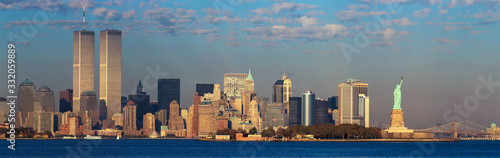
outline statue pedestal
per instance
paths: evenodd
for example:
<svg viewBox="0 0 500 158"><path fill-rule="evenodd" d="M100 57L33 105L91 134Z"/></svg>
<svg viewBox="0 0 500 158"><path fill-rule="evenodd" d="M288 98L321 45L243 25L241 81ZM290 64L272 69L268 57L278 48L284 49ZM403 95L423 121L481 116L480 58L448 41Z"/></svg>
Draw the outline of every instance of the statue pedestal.
<svg viewBox="0 0 500 158"><path fill-rule="evenodd" d="M391 124L389 128L385 130L386 132L391 133L413 133L413 130L408 128L404 126L403 116L404 112L403 113L402 109L393 109L391 112Z"/></svg>

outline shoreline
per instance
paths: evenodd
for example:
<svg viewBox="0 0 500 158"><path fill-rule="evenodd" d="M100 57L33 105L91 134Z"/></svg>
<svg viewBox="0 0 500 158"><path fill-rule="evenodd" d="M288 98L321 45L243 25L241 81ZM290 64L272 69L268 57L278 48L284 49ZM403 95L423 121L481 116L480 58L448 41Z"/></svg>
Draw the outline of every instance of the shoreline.
<svg viewBox="0 0 500 158"><path fill-rule="evenodd" d="M238 141L243 142L247 141L248 142L459 142L459 140L457 139L316 139L306 140L302 139L298 140L287 140L283 141L279 140L206 140L200 139L197 141L212 141L229 142L233 141L238 142Z"/></svg>

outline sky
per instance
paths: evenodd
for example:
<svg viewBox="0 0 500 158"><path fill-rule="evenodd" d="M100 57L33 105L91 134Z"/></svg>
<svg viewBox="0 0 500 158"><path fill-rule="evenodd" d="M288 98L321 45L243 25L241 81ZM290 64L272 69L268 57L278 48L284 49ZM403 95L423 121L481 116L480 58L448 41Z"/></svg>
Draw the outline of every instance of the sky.
<svg viewBox="0 0 500 158"><path fill-rule="evenodd" d="M151 100L157 100L156 79L161 78L179 78L181 82L181 108L192 106L196 83L213 83L223 85L223 73L247 73L251 67L257 96L271 97L273 83L280 78L284 71L291 76L294 97L307 90L312 90L320 99L338 95L338 84L353 78L369 83L370 109L370 118L389 125L395 85L400 82L400 77L404 76L402 91L402 105L406 126L417 129L431 127L438 123L444 124L453 121L469 120L488 127L493 122L500 123L500 33L499 25L500 17L500 0L360 0L344 1L230 0L184 1L159 0L139 1L102 1L86 0L86 29L96 31L95 55L96 60L95 91L99 93L99 31L109 28L122 30L122 96L134 95L137 84L141 79L147 93L151 95ZM83 4L81 0L58 0L0 0L0 43L6 45L11 41L16 43L16 53L17 83L29 78L38 87L45 85L53 89L57 101L61 90L72 88L72 32L83 28L82 16ZM1 58L0 65L8 65L6 56ZM2 76L0 83L7 83L7 78ZM0 91L0 96L7 96L6 91ZM0 67L6 76L7 67Z"/></svg>

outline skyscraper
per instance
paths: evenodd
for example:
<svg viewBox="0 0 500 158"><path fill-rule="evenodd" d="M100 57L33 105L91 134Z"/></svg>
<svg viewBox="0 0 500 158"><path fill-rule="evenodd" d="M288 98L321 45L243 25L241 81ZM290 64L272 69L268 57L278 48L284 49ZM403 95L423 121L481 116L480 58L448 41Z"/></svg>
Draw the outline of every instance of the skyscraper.
<svg viewBox="0 0 500 158"><path fill-rule="evenodd" d="M245 82L244 90L242 94L242 113L245 115L249 115L249 111L250 103L252 100L256 95L254 91L254 82L253 78L251 74L251 70L249 68L249 72Z"/></svg>
<svg viewBox="0 0 500 158"><path fill-rule="evenodd" d="M205 84L199 83L197 84L196 85L196 91L198 94L198 95L202 96L206 93L213 93L214 91L214 84Z"/></svg>
<svg viewBox="0 0 500 158"><path fill-rule="evenodd" d="M164 109L168 110L167 111L167 117L171 116L170 115L170 103L175 100L180 104L180 79L173 78L169 78L167 79L158 79L158 100L159 110Z"/></svg>
<svg viewBox="0 0 500 158"><path fill-rule="evenodd" d="M292 83L290 77L286 75L286 73L284 72L282 77L283 83L283 102L286 103L290 100L289 99L292 95Z"/></svg>
<svg viewBox="0 0 500 158"><path fill-rule="evenodd" d="M360 117L359 110L359 98L360 94L364 94L365 99L368 95L368 83L363 83L359 80L355 79L348 79L347 83L340 83L338 86L339 90L339 94L338 98L339 102L339 118L338 123L343 124L343 123L356 124L364 126L364 117ZM367 105L367 102L363 103ZM363 111L369 111L368 109Z"/></svg>
<svg viewBox="0 0 500 158"><path fill-rule="evenodd" d="M35 104L34 102L35 107L37 107L41 108L41 111L48 112L55 112L55 100L53 91L48 87L46 86L41 86L37 91L36 89L35 98ZM35 111L37 111L36 109ZM38 111L40 111L39 109Z"/></svg>
<svg viewBox="0 0 500 158"><path fill-rule="evenodd" d="M54 132L54 113L52 112L44 112L38 111L34 113L33 130L34 130L41 133L44 132Z"/></svg>
<svg viewBox="0 0 500 158"><path fill-rule="evenodd" d="M128 98L136 104L137 109L136 118L138 119L137 124L137 128L141 129L142 128L144 127L142 126L143 120L143 116L147 113L152 113L154 112L150 111L150 96L146 94L146 93L143 88L142 83L140 80L139 83L137 87L137 93L134 95L129 95Z"/></svg>
<svg viewBox="0 0 500 158"><path fill-rule="evenodd" d="M176 100L175 100L170 103L170 114L168 122L168 126L170 130L180 130L184 129L184 122L182 116L180 116L180 110L179 105Z"/></svg>
<svg viewBox="0 0 500 158"><path fill-rule="evenodd" d="M154 115L150 113L145 113L147 114L143 115L143 128L142 128L145 135L149 135L151 132L155 131L155 120L156 120Z"/></svg>
<svg viewBox="0 0 500 158"><path fill-rule="evenodd" d="M73 98L72 100L73 94L73 89L67 89L64 91L60 91L59 96L59 112L63 113L67 111L71 111L73 108Z"/></svg>
<svg viewBox="0 0 500 158"><path fill-rule="evenodd" d="M283 111L284 104L282 103L268 103L266 107L266 112L264 115L264 119L262 122L262 129L264 129L270 126L274 127L285 126L284 113L283 114L284 110Z"/></svg>
<svg viewBox="0 0 500 158"><path fill-rule="evenodd" d="M21 115L17 115L16 119L15 123L16 127L23 126L26 124L28 116L28 112L32 112L34 111L34 107L36 88L34 83L27 79L26 80L22 82L19 86L17 96L17 102L18 100L17 107L18 109L16 110L18 113L21 112ZM17 118L17 117L21 117L19 118Z"/></svg>
<svg viewBox="0 0 500 158"><path fill-rule="evenodd" d="M73 112L77 113L81 110L80 103L81 94L87 90L94 91L94 87L95 81L94 82L95 54L95 31L82 30L73 32L73 92Z"/></svg>
<svg viewBox="0 0 500 158"><path fill-rule="evenodd" d="M241 94L244 90L245 83L247 76L247 74L241 73L227 73L225 74L224 75L224 92L229 100L231 98L237 99L241 99Z"/></svg>
<svg viewBox="0 0 500 158"><path fill-rule="evenodd" d="M328 112L329 105L328 101L327 101L323 99L316 99L315 102L315 124L317 124L324 123L322 124L330 123L330 118Z"/></svg>
<svg viewBox="0 0 500 158"><path fill-rule="evenodd" d="M97 97L94 91L84 91L81 95L80 103L81 109L82 110L78 113L78 116L85 116L87 113L89 117L92 118L92 125L99 121L99 114L97 102Z"/></svg>
<svg viewBox="0 0 500 158"><path fill-rule="evenodd" d="M278 80L274 83L273 87L272 100L272 102L281 103L283 103L283 97L284 95L283 90L283 86L284 80Z"/></svg>
<svg viewBox="0 0 500 158"><path fill-rule="evenodd" d="M134 102L133 101L129 101L123 110L123 115L122 113L123 119L123 129L124 133L125 131L132 132L137 130L136 121L136 106Z"/></svg>
<svg viewBox="0 0 500 158"><path fill-rule="evenodd" d="M300 97L290 97L289 100L288 105L289 103L289 125L301 125L301 116L302 98Z"/></svg>
<svg viewBox="0 0 500 158"><path fill-rule="evenodd" d="M301 121L303 126L314 125L316 116L315 115L315 94L311 91L305 91L302 95L302 106L301 113L302 117Z"/></svg>
<svg viewBox="0 0 500 158"><path fill-rule="evenodd" d="M122 32L118 30L107 29L100 32L100 86L99 90L100 100L104 100L106 104L107 108L107 117L109 118L116 113L120 113L121 101L121 79L122 49Z"/></svg>

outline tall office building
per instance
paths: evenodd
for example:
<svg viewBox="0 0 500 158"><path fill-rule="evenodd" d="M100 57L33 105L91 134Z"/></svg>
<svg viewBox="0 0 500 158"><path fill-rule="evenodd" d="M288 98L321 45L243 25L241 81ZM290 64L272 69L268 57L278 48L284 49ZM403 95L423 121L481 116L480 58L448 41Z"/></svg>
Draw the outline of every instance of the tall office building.
<svg viewBox="0 0 500 158"><path fill-rule="evenodd" d="M56 123L58 122L54 123L54 112L46 112L38 111L34 113L33 130L34 130L40 133L45 132L50 132L50 133L54 132L54 124L58 124Z"/></svg>
<svg viewBox="0 0 500 158"><path fill-rule="evenodd" d="M180 116L180 110L179 105L176 100L175 100L170 103L170 115L168 121L168 126L170 130L180 130L184 129L184 122L182 116Z"/></svg>
<svg viewBox="0 0 500 158"><path fill-rule="evenodd" d="M71 111L73 108L73 98L72 100L73 94L73 89L67 89L64 91L60 91L59 94L59 112L63 113L67 111Z"/></svg>
<svg viewBox="0 0 500 158"><path fill-rule="evenodd" d="M194 103L189 109L189 113L187 123L187 138L195 138L198 136L199 128L199 107L201 103L201 96L198 95L198 93L195 93L194 98Z"/></svg>
<svg viewBox="0 0 500 158"><path fill-rule="evenodd" d="M212 101L213 99L213 101L217 101L221 99L221 93L220 84L214 84L213 97Z"/></svg>
<svg viewBox="0 0 500 158"><path fill-rule="evenodd" d="M214 84L205 84L200 83L196 84L196 92L199 94L197 95L204 96L205 93L213 93L214 91Z"/></svg>
<svg viewBox="0 0 500 158"><path fill-rule="evenodd" d="M120 113L121 101L121 78L122 72L121 68L122 64L122 32L118 30L107 29L100 32L100 87L99 85L100 94L99 92L100 99L105 101L107 108L107 115L109 119L114 113Z"/></svg>
<svg viewBox="0 0 500 158"><path fill-rule="evenodd" d="M302 95L302 99L301 120L303 126L305 126L314 125L316 116L315 115L315 94L311 91L305 91Z"/></svg>
<svg viewBox="0 0 500 158"><path fill-rule="evenodd" d="M146 94L146 93L143 88L142 83L140 80L139 83L137 87L137 91L135 95L129 95L128 98L135 103L137 108L136 117L138 119L137 124L137 128L142 129L143 117L146 113L155 113L150 110L150 96Z"/></svg>
<svg viewBox="0 0 500 158"><path fill-rule="evenodd" d="M95 31L82 30L73 32L73 94L73 112L78 113L81 111L80 102L81 94L87 90L94 91L94 86L95 82L94 78L95 70Z"/></svg>
<svg viewBox="0 0 500 158"><path fill-rule="evenodd" d="M229 101L229 98L240 99L241 99L241 94L244 90L246 78L247 78L247 74L241 73L227 73L225 74L224 75L224 92Z"/></svg>
<svg viewBox="0 0 500 158"><path fill-rule="evenodd" d="M17 102L18 102L16 107L17 109L16 111L18 112L17 114L15 123L16 127L24 126L27 122L28 114L28 112L32 112L34 111L34 107L36 88L34 83L27 79L26 80L22 82L19 86L17 94ZM21 115L19 115L19 112L20 112Z"/></svg>
<svg viewBox="0 0 500 158"><path fill-rule="evenodd" d="M81 110L78 114L78 116L85 116L87 113L91 119L92 117L92 125L93 125L99 121L99 111L97 101L97 97L94 91L84 91L81 95L80 102Z"/></svg>
<svg viewBox="0 0 500 158"><path fill-rule="evenodd" d="M289 103L289 125L301 125L301 116L302 98L300 97L290 97L289 100L288 105Z"/></svg>
<svg viewBox="0 0 500 158"><path fill-rule="evenodd" d="M137 130L136 121L136 106L134 102L133 101L129 101L123 110L123 115L122 113L123 119L123 131L133 131Z"/></svg>
<svg viewBox="0 0 500 158"><path fill-rule="evenodd" d="M272 100L272 102L279 103L283 103L283 97L284 95L283 90L283 86L284 80L278 80L274 83L273 87Z"/></svg>
<svg viewBox="0 0 500 158"><path fill-rule="evenodd" d="M359 80L355 79L348 79L347 83L341 83L338 85L339 93L338 99L339 103L339 120L336 122L339 124L347 123L352 124L356 123L356 124L364 126L364 117L361 117L359 113L359 100L360 94L364 94L365 99L368 97L368 83L363 83ZM365 101L364 104L368 104ZM370 110L363 110L366 111Z"/></svg>
<svg viewBox="0 0 500 158"><path fill-rule="evenodd" d="M284 110L283 111L284 104L282 103L268 103L266 107L266 112L264 115L264 119L262 122L262 129L264 129L270 126L274 127L278 127L280 126L284 127L285 126L284 113L283 114Z"/></svg>
<svg viewBox="0 0 500 158"><path fill-rule="evenodd" d="M329 98L328 97L329 107L333 112L334 109L338 109L338 96L333 96Z"/></svg>
<svg viewBox="0 0 500 158"><path fill-rule="evenodd" d="M256 93L254 91L254 82L253 78L251 74L251 70L249 68L249 72L245 81L244 92L243 90L242 97L242 113L245 115L249 115L250 101L251 103L252 99L256 96Z"/></svg>
<svg viewBox="0 0 500 158"><path fill-rule="evenodd" d="M283 102L285 103L289 102L289 99L292 95L292 83L289 75L288 77L284 71L282 78L283 82Z"/></svg>
<svg viewBox="0 0 500 158"><path fill-rule="evenodd" d="M359 94L359 98L358 103L359 104L358 108L360 120L360 125L364 126L365 127L369 127L369 122L370 124L369 117L369 97L364 94Z"/></svg>
<svg viewBox="0 0 500 158"><path fill-rule="evenodd" d="M54 112L55 112L55 99L53 91L48 87L46 86L41 86L37 91L36 89L35 98L35 104L34 102L35 107L39 107L35 111Z"/></svg>
<svg viewBox="0 0 500 158"><path fill-rule="evenodd" d="M323 99L316 99L315 102L315 124L319 124L321 123L325 124L330 123L330 119L328 111L329 105L328 101L327 101Z"/></svg>
<svg viewBox="0 0 500 158"><path fill-rule="evenodd" d="M150 113L146 113L148 114L143 115L143 125L144 127L142 128L144 133L144 135L150 135L151 132L155 131L155 120L156 120L154 115Z"/></svg>
<svg viewBox="0 0 500 158"><path fill-rule="evenodd" d="M158 100L159 110L164 109L168 110L167 111L167 117L171 116L170 115L170 103L175 100L180 104L180 79L173 78L169 78L167 79L158 79Z"/></svg>

